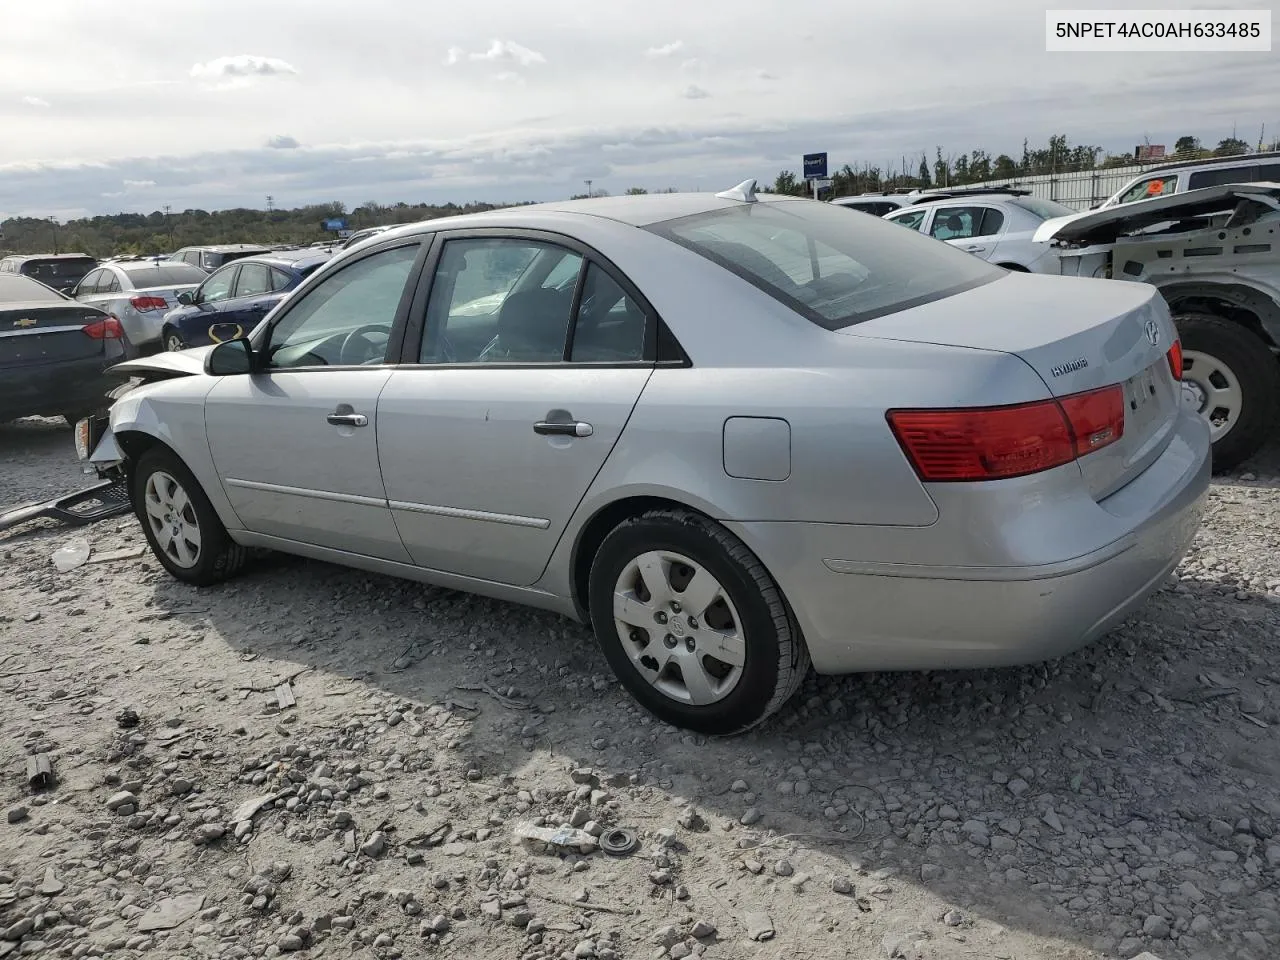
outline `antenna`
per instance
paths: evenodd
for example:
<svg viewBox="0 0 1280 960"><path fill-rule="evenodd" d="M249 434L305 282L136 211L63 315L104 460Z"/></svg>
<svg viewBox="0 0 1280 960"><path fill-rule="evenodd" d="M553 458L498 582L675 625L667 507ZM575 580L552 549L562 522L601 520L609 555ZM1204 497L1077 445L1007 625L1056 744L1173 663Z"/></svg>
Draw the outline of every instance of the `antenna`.
<svg viewBox="0 0 1280 960"><path fill-rule="evenodd" d="M729 190L716 193L716 197L724 199L735 200L752 203L757 202L756 191L756 180L752 178L744 181Z"/></svg>

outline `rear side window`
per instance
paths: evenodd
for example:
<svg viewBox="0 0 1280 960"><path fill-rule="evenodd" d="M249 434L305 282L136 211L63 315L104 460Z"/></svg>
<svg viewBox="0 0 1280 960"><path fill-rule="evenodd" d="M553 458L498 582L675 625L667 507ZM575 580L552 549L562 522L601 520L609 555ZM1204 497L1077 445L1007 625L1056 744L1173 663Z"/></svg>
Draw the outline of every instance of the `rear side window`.
<svg viewBox="0 0 1280 960"><path fill-rule="evenodd" d="M824 328L834 330L952 295L1005 276L1003 271L974 256L874 217L852 217L828 204L784 201L743 204L649 226L651 231L681 245L732 272Z"/></svg>
<svg viewBox="0 0 1280 960"><path fill-rule="evenodd" d="M1248 183L1257 182L1259 170L1256 165L1241 165L1233 167L1218 169L1196 171L1188 176L1188 190L1222 185Z"/></svg>

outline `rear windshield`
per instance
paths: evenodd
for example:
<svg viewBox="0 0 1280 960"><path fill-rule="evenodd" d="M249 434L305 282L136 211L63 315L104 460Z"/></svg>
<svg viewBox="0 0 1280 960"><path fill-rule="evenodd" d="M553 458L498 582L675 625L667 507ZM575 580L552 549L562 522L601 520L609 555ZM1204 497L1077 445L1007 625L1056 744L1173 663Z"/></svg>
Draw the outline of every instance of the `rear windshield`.
<svg viewBox="0 0 1280 960"><path fill-rule="evenodd" d="M64 281L81 279L96 266L96 261L89 258L82 259L32 260L24 262L20 268L21 273L44 282L52 280Z"/></svg>
<svg viewBox="0 0 1280 960"><path fill-rule="evenodd" d="M0 274L0 302L48 302L67 301L69 298L51 288L24 276L12 274Z"/></svg>
<svg viewBox="0 0 1280 960"><path fill-rule="evenodd" d="M950 296L1002 277L1005 272L968 253L876 217L854 217L830 204L788 201L744 204L656 224L647 228L721 265L825 329L834 330Z"/></svg>
<svg viewBox="0 0 1280 960"><path fill-rule="evenodd" d="M1075 214L1076 211L1062 204L1046 199L1031 197L1017 197L1009 201L1014 205L1018 206L1043 220Z"/></svg>
<svg viewBox="0 0 1280 960"><path fill-rule="evenodd" d="M183 263L173 263L165 262L158 265L149 263L121 266L137 288L174 285L199 284L208 276L205 272L193 266Z"/></svg>

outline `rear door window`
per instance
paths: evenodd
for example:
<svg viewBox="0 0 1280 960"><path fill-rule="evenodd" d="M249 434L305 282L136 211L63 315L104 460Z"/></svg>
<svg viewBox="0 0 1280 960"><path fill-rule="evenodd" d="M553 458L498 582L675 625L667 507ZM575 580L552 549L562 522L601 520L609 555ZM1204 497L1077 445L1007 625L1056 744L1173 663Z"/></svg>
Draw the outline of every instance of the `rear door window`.
<svg viewBox="0 0 1280 960"><path fill-rule="evenodd" d="M1195 171L1188 176L1188 190L1214 186L1257 182L1259 178L1259 169L1257 165L1250 164L1218 169Z"/></svg>
<svg viewBox="0 0 1280 960"><path fill-rule="evenodd" d="M795 201L772 201L743 204L651 225L647 229L697 253L742 278L822 327L836 329L953 295L1003 277L1006 273L969 254L876 217L854 218L830 205Z"/></svg>

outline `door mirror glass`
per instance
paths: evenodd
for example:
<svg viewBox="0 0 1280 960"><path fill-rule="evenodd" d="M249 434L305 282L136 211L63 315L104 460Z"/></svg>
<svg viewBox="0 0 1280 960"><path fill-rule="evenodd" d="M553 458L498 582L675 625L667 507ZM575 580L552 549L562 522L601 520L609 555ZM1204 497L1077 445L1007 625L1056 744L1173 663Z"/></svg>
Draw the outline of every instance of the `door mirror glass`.
<svg viewBox="0 0 1280 960"><path fill-rule="evenodd" d="M178 303L185 305L191 305L195 303L192 292L185 291L178 294L177 299Z"/></svg>
<svg viewBox="0 0 1280 960"><path fill-rule="evenodd" d="M212 376L238 375L252 373L254 365L254 356L252 348L248 341L243 338L221 342L206 356L205 373Z"/></svg>

